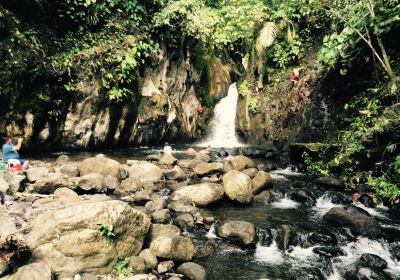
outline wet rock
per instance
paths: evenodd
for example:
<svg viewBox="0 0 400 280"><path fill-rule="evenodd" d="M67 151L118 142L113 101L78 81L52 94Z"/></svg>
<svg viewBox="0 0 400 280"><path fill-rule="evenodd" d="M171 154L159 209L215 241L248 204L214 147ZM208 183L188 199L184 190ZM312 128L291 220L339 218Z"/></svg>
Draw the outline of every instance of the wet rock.
<svg viewBox="0 0 400 280"><path fill-rule="evenodd" d="M195 253L195 248L190 238L181 236L171 235L161 235L151 242L150 246L150 250L158 257L174 260L189 261L192 259Z"/></svg>
<svg viewBox="0 0 400 280"><path fill-rule="evenodd" d="M219 184L207 183L202 183L200 184L194 185L181 187L172 193L170 199L173 201L179 201L202 206L207 205L214 203L218 201L222 198L224 194L224 190L223 186Z"/></svg>
<svg viewBox="0 0 400 280"><path fill-rule="evenodd" d="M134 161L128 169L129 175L129 177L132 177L139 178L142 183L146 183L150 182L151 183L159 181L162 178L163 174L159 167L151 163L143 161Z"/></svg>
<svg viewBox="0 0 400 280"><path fill-rule="evenodd" d="M256 168L249 168L244 170L241 172L247 175L251 178L253 178L257 175L258 171L258 169Z"/></svg>
<svg viewBox="0 0 400 280"><path fill-rule="evenodd" d="M206 275L207 276L205 268L200 265L197 264L192 262L188 262L184 263L178 267L177 272L182 274L186 276L188 279L195 280L205 280L207 279Z"/></svg>
<svg viewBox="0 0 400 280"><path fill-rule="evenodd" d="M175 165L178 161L175 157L169 154L165 154L159 159L158 164L161 165L166 165L170 166Z"/></svg>
<svg viewBox="0 0 400 280"><path fill-rule="evenodd" d="M274 189L271 190L263 191L254 197L254 201L257 203L271 203L275 201L277 201L283 198L284 196L284 194L276 190L272 190Z"/></svg>
<svg viewBox="0 0 400 280"><path fill-rule="evenodd" d="M253 193L253 190L250 177L238 171L232 170L223 176L223 184L226 195L232 200L243 204L247 204L251 202Z"/></svg>
<svg viewBox="0 0 400 280"><path fill-rule="evenodd" d="M168 209L164 209L160 210L157 210L152 213L152 220L154 223L158 223L162 224L165 223L169 223L171 219L170 210Z"/></svg>
<svg viewBox="0 0 400 280"><path fill-rule="evenodd" d="M133 193L142 189L143 189L143 182L136 177L129 176L131 177L129 177L121 182L119 187L118 188L114 193L122 195L125 195Z"/></svg>
<svg viewBox="0 0 400 280"><path fill-rule="evenodd" d="M355 213L340 207L333 207L324 215L323 219L327 222L337 226L348 227L354 232L359 235L363 235L368 237L375 238L381 235L381 227L379 223L371 217L367 215L357 212Z"/></svg>
<svg viewBox="0 0 400 280"><path fill-rule="evenodd" d="M26 175L29 182L34 182L38 180L47 176L50 172L48 168L44 167L32 167L34 168L30 168L26 173L28 175Z"/></svg>
<svg viewBox="0 0 400 280"><path fill-rule="evenodd" d="M208 175L222 173L223 171L223 164L219 162L215 162L211 163L200 163L193 168L194 172L198 175L202 176L206 176Z"/></svg>
<svg viewBox="0 0 400 280"><path fill-rule="evenodd" d="M35 192L43 194L49 194L54 193L55 190L59 188L71 188L71 189L75 188L75 184L71 181L64 175L57 173L52 173L47 176L47 177L39 179L33 184L32 184L28 187L28 191L31 192Z"/></svg>
<svg viewBox="0 0 400 280"><path fill-rule="evenodd" d="M99 193L105 191L104 185L103 184L104 176L100 174L96 173L91 173L83 176L82 176L78 182L78 187L82 190L86 191L87 192L95 192Z"/></svg>
<svg viewBox="0 0 400 280"><path fill-rule="evenodd" d="M169 260L170 261L165 261L161 262L158 264L157 269L158 273L162 274L172 270L175 265L173 261Z"/></svg>
<svg viewBox="0 0 400 280"><path fill-rule="evenodd" d="M69 163L69 164L62 165L59 169L59 171L60 173L65 175L69 177L78 177L80 174L79 168L78 164L73 163Z"/></svg>
<svg viewBox="0 0 400 280"><path fill-rule="evenodd" d="M312 244L318 244L333 245L337 245L338 242L337 241L336 237L332 234L316 233L312 233L308 238L308 239L311 243Z"/></svg>
<svg viewBox="0 0 400 280"><path fill-rule="evenodd" d="M339 192L326 192L325 194L329 199L330 197L331 202L335 204L342 204L347 205L352 203L353 202L351 198L350 197L343 194Z"/></svg>
<svg viewBox="0 0 400 280"><path fill-rule="evenodd" d="M151 270L157 267L158 263L158 261L156 255L149 249L145 249L140 252L139 257L141 257L144 261L145 265L147 269Z"/></svg>
<svg viewBox="0 0 400 280"><path fill-rule="evenodd" d="M387 263L384 259L374 254L367 253L363 253L365 254L362 254L358 262L361 266L382 270L386 269L388 264Z"/></svg>
<svg viewBox="0 0 400 280"><path fill-rule="evenodd" d="M9 184L8 193L10 194L14 194L19 191L22 191L24 187L24 184L26 180L26 176L22 174L20 174L16 172L5 172L4 178L7 183Z"/></svg>
<svg viewBox="0 0 400 280"><path fill-rule="evenodd" d="M329 257L329 258L341 256L345 256L346 254L341 248L337 247L315 247L313 250L313 252L321 256Z"/></svg>
<svg viewBox="0 0 400 280"><path fill-rule="evenodd" d="M267 187L272 185L272 178L270 174L266 172L260 170L252 180L252 182L253 194L257 194L266 189Z"/></svg>
<svg viewBox="0 0 400 280"><path fill-rule="evenodd" d="M194 214L198 212L198 210L195 206L186 204L181 202L176 201L168 204L168 208L176 213L189 213Z"/></svg>
<svg viewBox="0 0 400 280"><path fill-rule="evenodd" d="M187 178L185 177L187 177L185 173L179 166L175 166L172 170L169 170L165 172L165 175L166 179L171 180L182 180Z"/></svg>
<svg viewBox="0 0 400 280"><path fill-rule="evenodd" d="M123 256L137 255L141 250L144 238L150 226L149 218L122 201L112 200L102 201L88 200L66 206L45 210L30 222L31 230L27 235L26 241L33 254L34 258L48 263L51 268L61 279L72 276L78 273L86 273L105 274L110 273L114 264ZM109 236L101 233L99 223L105 226L111 232L116 236L111 241Z"/></svg>
<svg viewBox="0 0 400 280"><path fill-rule="evenodd" d="M256 165L253 160L247 157L242 155L237 155L239 156L234 156L229 159L229 162L233 170L241 171L247 168L255 168L256 166Z"/></svg>
<svg viewBox="0 0 400 280"><path fill-rule="evenodd" d="M315 199L310 192L304 190L300 190L291 194L291 196L290 196L292 200L299 202L309 207L314 205L316 204L316 200Z"/></svg>
<svg viewBox="0 0 400 280"><path fill-rule="evenodd" d="M255 228L254 224L248 222L242 221L227 221L217 228L217 232L218 236L229 240L236 243L243 245L249 245L254 244L256 235L255 232Z"/></svg>
<svg viewBox="0 0 400 280"><path fill-rule="evenodd" d="M150 230L148 238L150 243L158 237L162 235L171 235L180 236L181 230L176 226L168 224L151 224Z"/></svg>
<svg viewBox="0 0 400 280"><path fill-rule="evenodd" d="M353 280L383 280L392 279L388 274L382 271L377 271L370 268L362 267L358 267L346 272L344 276L344 279Z"/></svg>
<svg viewBox="0 0 400 280"><path fill-rule="evenodd" d="M174 223L176 225L184 231L191 231L194 229L195 223L194 225L194 220L192 215L188 213L187 213L179 215L175 218Z"/></svg>
<svg viewBox="0 0 400 280"><path fill-rule="evenodd" d="M98 155L98 156L90 158L83 160L79 165L79 169L81 177L82 176L92 173L96 173L100 174L104 176L110 175L114 177L119 178L120 176L120 165L117 161L107 158L108 157Z"/></svg>
<svg viewBox="0 0 400 280"><path fill-rule="evenodd" d="M141 273L145 273L147 271L144 259L139 256L131 256L129 259L129 267L133 270L135 274Z"/></svg>
<svg viewBox="0 0 400 280"><path fill-rule="evenodd" d="M46 264L42 262L37 262L20 267L15 274L3 278L1 279L8 280L51 280L53 279L52 274L50 267Z"/></svg>
<svg viewBox="0 0 400 280"><path fill-rule="evenodd" d="M345 186L344 182L334 177L326 176L327 177L322 177L315 180L315 184L316 183L324 187L330 188L341 191L344 190Z"/></svg>
<svg viewBox="0 0 400 280"><path fill-rule="evenodd" d="M117 178L110 175L106 175L108 176L105 176L103 182L104 188L108 189L109 190L115 190L119 188L120 184L119 180Z"/></svg>
<svg viewBox="0 0 400 280"><path fill-rule="evenodd" d="M282 225L278 231L277 241L278 247L279 249L284 251L288 249L289 247L289 245L295 245L296 241L296 232L294 228L288 225Z"/></svg>

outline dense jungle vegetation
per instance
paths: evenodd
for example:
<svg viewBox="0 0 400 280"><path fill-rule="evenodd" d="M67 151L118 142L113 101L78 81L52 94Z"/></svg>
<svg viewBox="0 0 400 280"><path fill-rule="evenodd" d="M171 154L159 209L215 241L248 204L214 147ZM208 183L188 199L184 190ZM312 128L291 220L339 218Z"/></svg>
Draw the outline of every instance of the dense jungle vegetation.
<svg viewBox="0 0 400 280"><path fill-rule="evenodd" d="M234 61L242 75L247 71L254 80L261 80L265 83L267 103L268 89L278 85L287 68L299 65L310 52L317 53L318 61L323 67L323 78L327 81L342 81L360 84L355 95L341 98L342 105L338 117L338 132L330 139L326 139L326 143L340 143L339 148L332 152L319 151L317 155L304 154L309 171L324 174L339 174L351 186L366 184L373 187L378 195L396 202L400 197L399 88L400 61L398 35L400 28L400 4L398 0L145 0L0 0L0 113L16 106L32 106L31 101L24 104L15 104L16 92L25 92L26 98L34 99L37 110L47 110L49 118L57 119L63 109L63 100L77 94L76 81L89 80L100 76L102 97L105 103L115 104L123 100L139 100L140 74L144 66L154 63L159 49L165 43L168 49L178 49L184 46L192 49L193 59L199 70L209 75L210 62L214 56ZM246 95L254 82L249 79L239 78L241 95ZM264 108L251 98L248 109L255 114ZM370 160L385 162L378 171L364 163ZM371 152L376 146L384 146L383 150ZM369 68L360 67L367 60ZM27 89L26 84L35 85ZM204 102L211 108L212 103Z"/></svg>

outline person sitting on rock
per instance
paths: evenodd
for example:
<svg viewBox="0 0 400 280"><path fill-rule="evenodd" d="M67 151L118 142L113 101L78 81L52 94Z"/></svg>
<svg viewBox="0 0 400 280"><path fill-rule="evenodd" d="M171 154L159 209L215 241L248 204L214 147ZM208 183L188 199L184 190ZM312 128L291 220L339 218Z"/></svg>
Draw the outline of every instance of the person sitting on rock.
<svg viewBox="0 0 400 280"><path fill-rule="evenodd" d="M197 154L197 151L192 147L194 146L190 146L186 151L186 154L189 156L193 156Z"/></svg>
<svg viewBox="0 0 400 280"><path fill-rule="evenodd" d="M224 159L228 157L229 155L229 153L222 147L218 153L218 157L222 159Z"/></svg>
<svg viewBox="0 0 400 280"><path fill-rule="evenodd" d="M256 80L256 94L259 95L257 94L262 93L263 89L263 85L262 81L258 80L257 82Z"/></svg>
<svg viewBox="0 0 400 280"><path fill-rule="evenodd" d="M173 147L169 146L168 142L166 142L163 149L163 153L166 154L171 155L172 153L172 148Z"/></svg>
<svg viewBox="0 0 400 280"><path fill-rule="evenodd" d="M295 68L292 70L292 74L291 79L290 79L293 84L293 86L296 86L299 81L300 77L300 72L305 68L302 66L300 67Z"/></svg>
<svg viewBox="0 0 400 280"><path fill-rule="evenodd" d="M21 148L23 140L23 138L19 138L16 145L12 143L12 139L9 137L5 137L4 140L4 145L2 146L3 158L3 162L9 165L9 168L12 168L12 170L26 170L29 166L29 161L25 159L21 158L18 152Z"/></svg>

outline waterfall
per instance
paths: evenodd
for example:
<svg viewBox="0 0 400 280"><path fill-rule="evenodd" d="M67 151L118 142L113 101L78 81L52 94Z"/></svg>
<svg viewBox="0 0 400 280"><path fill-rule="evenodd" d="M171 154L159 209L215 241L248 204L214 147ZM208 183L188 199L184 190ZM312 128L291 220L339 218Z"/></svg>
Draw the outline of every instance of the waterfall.
<svg viewBox="0 0 400 280"><path fill-rule="evenodd" d="M205 142L200 143L200 146L206 146L210 145L213 147L239 147L244 146L238 139L236 132L236 128L235 124L236 118L236 112L238 97L238 91L235 83L230 85L227 96L220 100L220 101L216 106L214 110L214 116L211 127L212 131L210 135Z"/></svg>

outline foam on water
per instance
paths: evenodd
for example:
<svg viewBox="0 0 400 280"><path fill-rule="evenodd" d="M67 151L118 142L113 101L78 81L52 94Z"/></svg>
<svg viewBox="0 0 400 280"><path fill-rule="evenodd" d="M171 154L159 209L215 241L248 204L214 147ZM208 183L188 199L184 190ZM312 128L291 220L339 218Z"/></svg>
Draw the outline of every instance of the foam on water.
<svg viewBox="0 0 400 280"><path fill-rule="evenodd" d="M361 208L366 211L372 216L373 216L386 219L386 217L378 211L372 208L370 208L359 202L353 202L354 205L360 208ZM383 209L385 208L381 208L379 209Z"/></svg>
<svg viewBox="0 0 400 280"><path fill-rule="evenodd" d="M213 239L218 238L215 233L216 232L215 228L215 224L212 224L209 230L205 236L208 238Z"/></svg>
<svg viewBox="0 0 400 280"><path fill-rule="evenodd" d="M283 169L278 169L271 172L269 173L274 174L283 175L298 176L302 176L305 174L295 171L294 172L290 166Z"/></svg>
<svg viewBox="0 0 400 280"><path fill-rule="evenodd" d="M336 207L343 207L343 205L339 204L335 204L331 202L331 200L326 193L316 200L316 204L313 208L316 212L322 216L330 210L331 208Z"/></svg>
<svg viewBox="0 0 400 280"><path fill-rule="evenodd" d="M259 262L263 262L277 265L283 263L284 259L282 253L279 249L275 240L270 246L263 246L259 244L257 244L254 256L255 260Z"/></svg>
<svg viewBox="0 0 400 280"><path fill-rule="evenodd" d="M277 201L271 203L270 205L273 207L283 209L291 209L296 208L301 204L290 199L285 195L285 197Z"/></svg>

